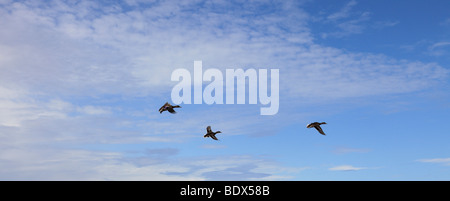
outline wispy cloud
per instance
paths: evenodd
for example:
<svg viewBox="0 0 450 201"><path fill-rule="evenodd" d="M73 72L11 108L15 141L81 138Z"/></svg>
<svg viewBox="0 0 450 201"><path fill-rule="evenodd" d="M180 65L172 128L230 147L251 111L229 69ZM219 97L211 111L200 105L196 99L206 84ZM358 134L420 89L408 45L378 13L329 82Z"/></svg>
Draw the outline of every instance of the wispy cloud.
<svg viewBox="0 0 450 201"><path fill-rule="evenodd" d="M448 18L446 19L439 24L442 26L449 26L450 24L450 18Z"/></svg>
<svg viewBox="0 0 450 201"><path fill-rule="evenodd" d="M342 147L338 147L331 151L336 154L340 154L357 153L366 153L371 151L370 149L364 148L358 148Z"/></svg>
<svg viewBox="0 0 450 201"><path fill-rule="evenodd" d="M322 33L321 36L323 38L333 37L340 38L355 34L361 34L366 27L364 23L370 20L370 12L365 11L365 12L356 11L355 12L353 8L357 5L357 1L351 0L346 4L338 11L328 15L322 20L318 21L324 23L330 26L330 25L336 28L334 29L327 29L332 31Z"/></svg>
<svg viewBox="0 0 450 201"><path fill-rule="evenodd" d="M322 32L320 36L323 38L342 38L351 36L357 34L361 34L368 30L372 30L376 29L378 30L386 28L395 26L400 23L398 20L374 21L372 18L372 14L371 12L359 9L355 9L358 3L354 0L351 0L346 4L338 11L323 17L312 17L316 21L323 24L328 27L326 31Z"/></svg>
<svg viewBox="0 0 450 201"><path fill-rule="evenodd" d="M99 115L110 114L112 113L110 109L101 107L98 107L89 105L87 106L77 108L77 111L80 112L90 115Z"/></svg>
<svg viewBox="0 0 450 201"><path fill-rule="evenodd" d="M231 180L280 180L293 179L289 174L294 174L305 169L296 167L285 167L270 159L246 155L229 155L217 157L187 156L179 157L180 150L175 148L165 148L149 149L138 152L127 153L127 152L91 150L72 149L68 148L62 149L50 146L38 146L34 145L23 148L17 148L13 145L6 146L2 145L0 149L0 159L2 166L0 173L2 180Z"/></svg>
<svg viewBox="0 0 450 201"><path fill-rule="evenodd" d="M450 54L450 50L449 45L450 47L450 42L448 41L441 41L433 43L431 45L430 44L426 50L426 54L438 57L443 56L449 55Z"/></svg>
<svg viewBox="0 0 450 201"><path fill-rule="evenodd" d="M444 41L440 42L438 42L431 45L430 48L430 49L434 49L439 47L448 46L450 45L450 42Z"/></svg>
<svg viewBox="0 0 450 201"><path fill-rule="evenodd" d="M449 45L450 47L450 42L445 40L446 41L433 41L424 39L414 43L403 45L400 46L400 49L404 51L408 51L410 53L416 52L420 54L420 55L433 56L434 58L441 57L445 56L450 54Z"/></svg>
<svg viewBox="0 0 450 201"><path fill-rule="evenodd" d="M210 149L220 149L227 148L227 146L223 145L207 144L205 144L201 146L201 148Z"/></svg>
<svg viewBox="0 0 450 201"><path fill-rule="evenodd" d="M104 8L103 12L94 11L103 6L97 3L68 5L61 3L47 7L41 7L19 3L9 7L2 24L4 38L8 38L9 45L1 48L11 54L9 61L3 65L16 70L3 73L2 82L15 83L15 80L25 80L21 85L29 89L43 92L69 95L78 94L129 94L148 95L159 89L169 90L173 83L168 79L172 70L181 67L191 67L194 59L202 59L206 67L224 68L232 66L241 67L262 67L275 66L282 69L281 73L285 75L304 75L295 83L284 84L283 90L295 91L300 89L287 86L303 86L300 92L309 96L322 95L342 97L360 95L394 93L419 89L438 75L445 76L445 70L438 65L423 63L398 61L379 55L347 53L337 49L312 44L312 37L307 25L308 15L303 10L293 7L286 10L282 5L250 17L245 9L239 9L232 13L208 3L197 15L190 15L189 9L196 4L177 4L169 2L162 2L152 5L144 6L138 10L118 12L119 8L115 9ZM354 32L360 30L358 23L367 18L368 13L362 13L361 18L340 23L341 28ZM76 30L89 29L89 34L75 38L65 32L65 24L74 26ZM35 33L17 38L12 33L27 27L33 29ZM347 14L356 3L351 0L343 10ZM36 18L24 19L19 13L31 13ZM310 86L319 86L324 90L304 91ZM342 19L346 14L334 15L333 19ZM392 88L387 85L393 86L392 81L401 87ZM415 71L421 71L420 77L413 75ZM85 11L80 13L74 12L74 8ZM27 48L23 49L17 49L26 44ZM67 18L60 18L67 15L74 16ZM225 6L234 6L226 3ZM18 72L30 72L25 74Z"/></svg>
<svg viewBox="0 0 450 201"><path fill-rule="evenodd" d="M448 76L449 71L434 63L410 62L395 60L381 55L344 53L340 50L333 48L326 48L318 46L311 46L308 50L297 56L299 58L303 58L301 63L300 68L290 69L290 73L284 77L285 86L301 86L303 87L288 88L289 92L307 98L320 97L335 98L354 97L398 93L405 93L414 91L429 87L434 81L443 80Z"/></svg>
<svg viewBox="0 0 450 201"><path fill-rule="evenodd" d="M351 165L340 165L342 166L337 166L329 168L330 171L357 171L367 169L369 168L363 167L355 167Z"/></svg>
<svg viewBox="0 0 450 201"><path fill-rule="evenodd" d="M448 165L446 166L450 165L450 158L433 158L431 159L420 159L416 160L419 162L428 163L435 163L439 164Z"/></svg>
<svg viewBox="0 0 450 201"><path fill-rule="evenodd" d="M389 20L385 21L380 21L376 22L371 26L376 29L381 29L389 27L391 27L395 26L401 22L399 21L392 21Z"/></svg>
<svg viewBox="0 0 450 201"><path fill-rule="evenodd" d="M357 1L353 0L351 0L342 8L337 12L334 13L327 16L327 20L331 20L334 21L345 18L349 17L351 9L356 5L357 5Z"/></svg>

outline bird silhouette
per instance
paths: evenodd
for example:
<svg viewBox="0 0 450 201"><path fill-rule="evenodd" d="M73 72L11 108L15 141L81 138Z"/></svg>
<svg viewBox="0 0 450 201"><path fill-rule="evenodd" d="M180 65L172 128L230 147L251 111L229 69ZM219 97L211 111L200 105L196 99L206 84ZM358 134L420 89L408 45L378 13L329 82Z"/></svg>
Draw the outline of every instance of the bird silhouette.
<svg viewBox="0 0 450 201"><path fill-rule="evenodd" d="M176 112L173 108L181 108L181 106L177 105L173 106L167 102L159 109L160 114L161 113L165 111L167 111L173 114L177 113Z"/></svg>
<svg viewBox="0 0 450 201"><path fill-rule="evenodd" d="M215 140L219 140L218 139L215 135L218 133L221 133L221 131L214 132L211 130L211 126L209 126L205 129L207 130L207 134L204 135L204 138L210 137Z"/></svg>
<svg viewBox="0 0 450 201"><path fill-rule="evenodd" d="M308 123L307 128L311 128L314 127L320 134L325 135L325 134L320 125L325 124L327 123L325 122L320 123L318 122L314 122L309 124Z"/></svg>

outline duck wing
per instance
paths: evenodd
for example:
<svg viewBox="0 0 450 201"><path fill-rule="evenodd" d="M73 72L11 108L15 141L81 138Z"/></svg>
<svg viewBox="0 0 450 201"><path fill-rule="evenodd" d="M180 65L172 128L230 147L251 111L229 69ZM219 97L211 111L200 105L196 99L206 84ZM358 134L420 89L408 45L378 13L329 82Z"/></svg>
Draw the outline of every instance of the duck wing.
<svg viewBox="0 0 450 201"><path fill-rule="evenodd" d="M314 122L309 124L308 123L307 128L310 128L320 125L320 123L316 122Z"/></svg>
<svg viewBox="0 0 450 201"><path fill-rule="evenodd" d="M325 134L321 127L319 126L321 125L317 125L313 127L316 128L320 134L325 135Z"/></svg>
<svg viewBox="0 0 450 201"><path fill-rule="evenodd" d="M159 111L161 114L164 110L165 112L165 106L162 106L159 110Z"/></svg>
<svg viewBox="0 0 450 201"><path fill-rule="evenodd" d="M166 110L165 107L170 104L167 102L159 109L160 114L161 113Z"/></svg>
<svg viewBox="0 0 450 201"><path fill-rule="evenodd" d="M209 135L212 139L217 140L219 139L214 135L216 134L211 134L213 135Z"/></svg>
<svg viewBox="0 0 450 201"><path fill-rule="evenodd" d="M208 133L212 133L211 126L209 126L206 128L207 132Z"/></svg>
<svg viewBox="0 0 450 201"><path fill-rule="evenodd" d="M174 114L177 112L171 107L167 107L167 109L170 113Z"/></svg>

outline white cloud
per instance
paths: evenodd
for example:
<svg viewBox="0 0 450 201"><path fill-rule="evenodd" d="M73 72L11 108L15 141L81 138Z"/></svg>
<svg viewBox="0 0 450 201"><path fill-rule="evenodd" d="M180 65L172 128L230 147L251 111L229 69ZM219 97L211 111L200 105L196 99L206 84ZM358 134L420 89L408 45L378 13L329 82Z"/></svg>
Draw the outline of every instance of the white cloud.
<svg viewBox="0 0 450 201"><path fill-rule="evenodd" d="M338 147L331 151L334 153L339 154L357 153L366 153L370 151L370 149L364 148L358 148L342 147Z"/></svg>
<svg viewBox="0 0 450 201"><path fill-rule="evenodd" d="M193 167L189 171L181 172L172 172L168 175L187 174L198 177L201 177L207 180L284 180L293 178L289 174L294 174L309 168L301 167L284 167L269 159L268 159L246 155L234 155L230 156L222 156L219 158L215 157L199 158L194 158L184 162L183 163L189 167Z"/></svg>
<svg viewBox="0 0 450 201"><path fill-rule="evenodd" d="M332 37L339 38L346 37L355 34L359 34L363 32L367 28L367 24L364 22L369 22L371 13L366 11L355 10L353 9L357 4L356 0L351 0L341 9L337 12L330 14L324 18L319 17L313 18L318 22L323 23L327 26L329 31L321 33L321 37L324 38ZM381 28L381 25L389 25L383 22L383 24L379 24L378 28Z"/></svg>
<svg viewBox="0 0 450 201"><path fill-rule="evenodd" d="M432 159L421 159L417 160L418 162L429 163L435 163L447 165L450 165L450 158L434 158Z"/></svg>
<svg viewBox="0 0 450 201"><path fill-rule="evenodd" d="M437 42L430 44L427 48L423 48L426 49L426 54L438 57L443 56L445 56L449 54L450 52L450 48L449 50L450 44L450 42L446 41L439 41L441 42Z"/></svg>
<svg viewBox="0 0 450 201"><path fill-rule="evenodd" d="M66 117L66 112L70 111L71 105L70 103L57 99L53 99L48 101L39 101L34 99L30 96L30 92L14 88L5 88L0 86L0 126L5 126L20 127L23 121L28 121L37 119L42 118L62 118Z"/></svg>
<svg viewBox="0 0 450 201"><path fill-rule="evenodd" d="M283 180L291 178L288 173L295 173L304 169L296 168L282 167L270 160L243 155L223 156L219 159L212 157L189 157L177 158L178 150L170 148L158 149L151 149L145 152L145 157L140 157L128 156L122 153L116 152L80 150L78 149L57 149L50 146L42 147L29 147L20 149L13 147L2 146L0 150L0 159L2 166L0 173L2 180L226 180L230 179L235 180Z"/></svg>
<svg viewBox="0 0 450 201"><path fill-rule="evenodd" d="M332 21L338 20L343 18L347 18L350 14L351 9L358 4L357 3L355 0L351 0L340 10L339 11L329 15L327 18L329 20L334 20Z"/></svg>
<svg viewBox="0 0 450 201"><path fill-rule="evenodd" d="M391 27L395 26L401 22L397 21L391 21L387 20L389 21L381 21L375 22L372 26L373 28L378 29L382 29L387 27Z"/></svg>
<svg viewBox="0 0 450 201"><path fill-rule="evenodd" d="M93 11L101 6L95 3L70 5L61 2L54 6L42 7L29 5L11 6L11 11L2 22L3 37L10 45L0 47L10 55L1 65L16 70L6 71L1 78L5 82L17 84L14 80L23 80L22 86L43 92L70 94L131 94L146 95L170 90L174 83L170 82L170 73L177 68L192 68L193 60L200 59L204 61L205 67L224 68L237 67L280 68L282 74L287 75L289 81L282 89L309 96L323 96L340 97L395 93L419 90L428 85L430 79L446 74L443 68L435 64L399 61L379 55L350 53L324 46L314 45L307 23L308 14L302 10L291 6L288 11L278 12L274 11L249 18L240 17L250 11L239 9L233 13L207 4L194 15L187 11L193 4L182 5L165 2L126 12L105 11L105 13ZM359 23L366 18L367 13L362 13L360 19L340 23L347 31L358 32ZM24 19L18 14L23 12L30 13L34 18ZM357 3L351 0L344 10L348 12ZM24 36L19 37L13 36L14 32L24 32ZM25 35L30 31L20 31L26 28L34 30L33 34ZM414 71L424 72L419 76L415 75ZM312 86L322 89L310 91ZM80 15L74 8L83 10ZM302 75L291 79L290 75ZM160 13L169 16L165 17L154 13ZM305 86L300 89L292 86ZM75 29L77 33L70 32Z"/></svg>
<svg viewBox="0 0 450 201"><path fill-rule="evenodd" d="M329 170L334 171L356 171L366 169L368 168L362 167L355 167L351 165L340 165L342 166L337 166L329 168Z"/></svg>
<svg viewBox="0 0 450 201"><path fill-rule="evenodd" d="M112 113L110 109L99 107L93 106L87 105L89 106L79 107L78 106L77 111L83 113L90 115L99 115L110 114Z"/></svg>
<svg viewBox="0 0 450 201"><path fill-rule="evenodd" d="M303 61L300 66L294 69L289 69L290 73L282 80L281 86L300 86L298 87L282 87L289 90L294 95L306 98L326 98L330 99L350 97L358 97L414 92L431 86L434 84L444 80L448 75L449 71L434 63L411 62L403 60L398 61L381 55L345 53L335 48L326 48L317 46L313 46L308 50L297 56Z"/></svg>
<svg viewBox="0 0 450 201"><path fill-rule="evenodd" d="M440 23L440 25L445 26L446 26L450 25L450 18L448 18L446 19Z"/></svg>
<svg viewBox="0 0 450 201"><path fill-rule="evenodd" d="M448 46L450 45L450 42L444 41L440 42L438 42L431 45L430 48L430 49L434 49L439 47Z"/></svg>
<svg viewBox="0 0 450 201"><path fill-rule="evenodd" d="M228 147L225 145L221 145L209 144L205 144L201 146L201 148L208 149L223 149Z"/></svg>
<svg viewBox="0 0 450 201"><path fill-rule="evenodd" d="M2 168L0 172L2 180L202 180L205 178L188 175L179 176L164 174L168 172L184 171L188 168L180 164L174 165L161 163L142 166L127 162L122 154L114 152L104 152L80 150L58 150L45 148L41 148L37 150L32 149L2 150L0 153L0 161L2 161Z"/></svg>

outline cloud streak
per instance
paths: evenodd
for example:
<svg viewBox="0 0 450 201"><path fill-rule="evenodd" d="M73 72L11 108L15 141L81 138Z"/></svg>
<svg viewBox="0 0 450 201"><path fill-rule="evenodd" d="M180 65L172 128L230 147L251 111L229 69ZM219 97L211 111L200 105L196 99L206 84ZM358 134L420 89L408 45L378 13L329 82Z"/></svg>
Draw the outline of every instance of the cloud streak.
<svg viewBox="0 0 450 201"><path fill-rule="evenodd" d="M337 166L329 168L330 171L357 171L366 169L368 168L362 167L355 167L351 165L340 165L342 166Z"/></svg>
<svg viewBox="0 0 450 201"><path fill-rule="evenodd" d="M450 165L450 158L434 158L430 159L420 159L416 160L419 162L426 163L431 163L442 164L448 166Z"/></svg>
<svg viewBox="0 0 450 201"><path fill-rule="evenodd" d="M351 9L356 5L357 5L357 2L355 0L351 0L342 8L339 11L329 15L328 17L327 15L327 20L330 20L335 21L340 19L347 18L350 14Z"/></svg>

